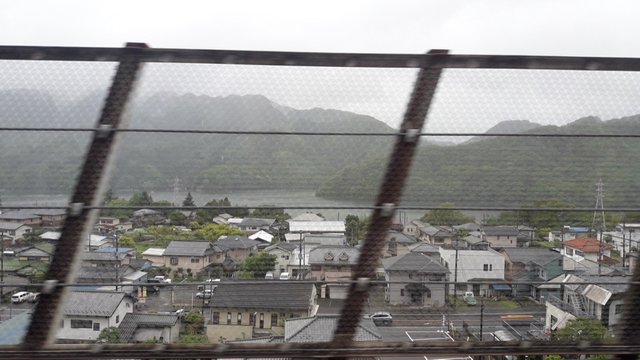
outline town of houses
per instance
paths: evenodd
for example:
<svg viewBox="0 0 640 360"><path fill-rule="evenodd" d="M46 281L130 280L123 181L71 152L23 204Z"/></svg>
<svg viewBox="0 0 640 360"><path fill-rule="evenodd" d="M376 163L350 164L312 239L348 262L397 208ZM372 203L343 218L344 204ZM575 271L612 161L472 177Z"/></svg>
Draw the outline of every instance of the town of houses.
<svg viewBox="0 0 640 360"><path fill-rule="evenodd" d="M357 264L362 242L348 244L345 221L329 221L316 214L305 213L281 223L274 219L256 218L236 218L224 213L212 219L212 223L226 225L240 230L243 235L223 235L214 241L196 240L173 240L164 248L151 247L142 252L118 245L118 236L150 224L170 226L159 211L141 208L128 220L101 216L82 247L81 265L76 275L76 283L64 307L64 314L57 336L58 342L93 342L105 328L117 327L122 342L162 341L166 343L177 342L183 326L179 309L192 308L206 314L204 331L209 342L256 341L290 342L322 339L328 332L320 330L335 325L336 317L318 313L321 299L344 299L347 295L353 270ZM404 225L396 221L387 235L377 271L384 303L392 309L415 308L443 310L451 306L451 296L471 292L479 299L525 299L545 307L546 316L539 335L543 337L565 326L569 320L581 317L597 319L610 330L615 330L621 319L623 298L637 258L637 224L627 224L607 233L613 241L603 241L602 234L594 235L584 228L567 226L544 236L549 240L561 240L558 248L532 247L536 229L516 224L485 226L475 223L447 226L414 220ZM30 289L30 284L40 282L53 255L65 215L64 210L19 210L0 213L0 235L2 246L3 304L13 294ZM167 279L186 273L181 284L171 283L171 289L203 282L214 276L219 278L209 296L189 302L175 300L172 289L172 311L151 308L150 301L159 292L168 291L168 280L155 284L157 269L163 269ZM237 280L240 263L261 252L273 255L276 262L267 277L247 282ZM374 340L382 338L372 321L363 319L356 340ZM0 328L15 328L16 323L29 321L30 312L0 322ZM122 286L97 286L115 283ZM0 337L0 344L10 341ZM630 240L626 245L618 239Z"/></svg>

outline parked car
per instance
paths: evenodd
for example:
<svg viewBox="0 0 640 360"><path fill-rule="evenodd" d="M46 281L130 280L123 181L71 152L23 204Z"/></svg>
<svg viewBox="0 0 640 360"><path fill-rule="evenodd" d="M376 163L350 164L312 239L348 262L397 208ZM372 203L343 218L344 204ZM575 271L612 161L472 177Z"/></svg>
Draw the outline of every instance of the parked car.
<svg viewBox="0 0 640 360"><path fill-rule="evenodd" d="M375 325L380 326L378 325L383 325L387 326L392 324L393 319L391 314L387 312L377 312L373 314L370 317L373 321Z"/></svg>
<svg viewBox="0 0 640 360"><path fill-rule="evenodd" d="M290 278L289 272L282 272L279 277L280 280L289 280Z"/></svg>
<svg viewBox="0 0 640 360"><path fill-rule="evenodd" d="M207 289L205 290L197 293L196 296L197 298L202 299L207 299L212 297L213 291L214 290Z"/></svg>
<svg viewBox="0 0 640 360"><path fill-rule="evenodd" d="M265 279L269 280L274 279L274 276L272 271L268 271L265 275Z"/></svg>
<svg viewBox="0 0 640 360"><path fill-rule="evenodd" d="M16 293L11 296L11 300L13 304L21 303L26 301L30 301L34 296L34 294L30 292L21 291Z"/></svg>
<svg viewBox="0 0 640 360"><path fill-rule="evenodd" d="M154 280L157 280L161 282L162 283L166 283L170 284L171 283L171 279L165 276L159 275L154 277Z"/></svg>
<svg viewBox="0 0 640 360"><path fill-rule="evenodd" d="M32 293L32 295L27 301L31 303L35 303L39 300L40 296L40 293Z"/></svg>
<svg viewBox="0 0 640 360"><path fill-rule="evenodd" d="M477 300L476 300L474 295L473 292L469 291L468 291L464 293L463 300L467 305L471 306L475 306L477 304Z"/></svg>

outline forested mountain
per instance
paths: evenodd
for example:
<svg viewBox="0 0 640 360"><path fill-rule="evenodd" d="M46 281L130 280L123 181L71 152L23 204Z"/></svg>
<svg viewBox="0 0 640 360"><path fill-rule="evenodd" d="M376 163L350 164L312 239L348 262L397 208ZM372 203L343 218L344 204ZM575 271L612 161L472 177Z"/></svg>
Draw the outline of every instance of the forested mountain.
<svg viewBox="0 0 640 360"><path fill-rule="evenodd" d="M488 137L453 147L424 146L418 152L405 190L404 203L434 205L444 202L470 206L499 206L528 204L537 199L557 198L578 206L595 206L595 183L601 178L605 184L605 206L640 206L640 200L636 195L640 190L640 180L637 175L640 157L640 143L636 137ZM316 195L331 198L372 199L372 194L376 193L383 169L380 161L368 160L343 170L319 188ZM640 115L605 122L593 117L578 120L562 127L550 126L535 127L524 134L576 134L591 135L614 134L623 135L640 134Z"/></svg>
<svg viewBox="0 0 640 360"><path fill-rule="evenodd" d="M237 132L374 133L389 134L395 130L370 116L329 109L298 110L277 104L260 95L215 97L189 94L158 93L152 96L136 98L128 112L130 127L153 129L190 129L228 132L216 134L127 133L123 136L110 186L115 189L148 190L170 190L177 177L188 190L210 192L250 189L315 189L318 196L338 199L371 200L376 195L394 136L339 136L323 134L310 136L243 134ZM635 196L640 190L637 167L640 159L639 139L628 137L498 137L486 136L453 146L439 146L423 142L416 156L405 192L404 203L431 205L448 202L458 205L493 206L518 205L544 198L558 198L579 206L594 206L595 183L601 178L605 184L605 206L640 206L640 200ZM69 192L74 183L91 136L90 132L32 132L0 131L0 191L5 192L40 193ZM8 127L93 128L105 94L96 93L81 99L61 99L33 90L0 91L0 122ZM584 118L562 127L544 126L526 121L508 121L490 129L488 133L522 132L530 134L640 134L640 116L605 121L595 118Z"/></svg>

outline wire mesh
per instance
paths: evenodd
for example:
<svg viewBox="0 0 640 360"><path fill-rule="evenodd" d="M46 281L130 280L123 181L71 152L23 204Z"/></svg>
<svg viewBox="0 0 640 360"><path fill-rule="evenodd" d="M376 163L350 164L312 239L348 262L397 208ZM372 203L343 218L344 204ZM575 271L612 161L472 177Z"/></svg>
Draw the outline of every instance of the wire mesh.
<svg viewBox="0 0 640 360"><path fill-rule="evenodd" d="M115 53L102 49L43 51L33 59L98 60L92 63L3 60L2 132L2 172L2 288L5 294L27 289L44 294L35 311L56 318L47 304L53 271L46 273L48 261L72 263L71 246L54 249L38 240L62 243L74 236L83 249L75 279L56 283L54 290L71 287L68 302L58 307L61 324L47 324L42 331L54 331L57 343L99 342L100 347L56 347L14 332L3 344L31 343L35 349L0 348L3 354L30 359L64 350L67 357L142 358L227 357L392 357L459 358L485 355L632 354L637 351L630 335L636 333L633 311L637 282L631 281L637 252L635 182L637 73L593 69L635 70L633 61L614 59L405 56L382 60L375 56L240 53L236 55L160 50ZM61 240L55 236L63 221L59 207L70 203L72 186L82 170L90 185L76 188L76 197L96 197L103 163L90 160L82 167L89 142L114 133L95 126L114 67L109 61L124 54L148 61L125 116L131 129L116 129L123 139L105 202L79 207L81 213L101 209L97 223L83 219L76 225L94 227L93 237L67 231L75 208L70 206ZM33 306L20 300L16 305L5 295L0 327L14 329L49 320L29 314ZM435 95L406 106L419 66L426 66ZM245 258L258 258L260 252L275 255L269 270L250 271ZM29 52L3 47L2 58L21 59ZM169 345L130 347L107 343L145 341ZM398 130L404 112L419 121ZM516 121L485 131L503 120L529 120L546 126ZM417 145L416 158L397 149ZM310 220L305 226L284 221L288 217ZM180 345L194 340L223 345ZM403 188L403 174L413 164L407 184ZM445 69L437 80L441 67L469 67L474 69ZM145 260L160 267L143 270ZM109 328L118 328L116 338L109 337ZM96 314L113 306L110 316ZM418 124L429 110L425 128ZM475 69L483 66L509 69Z"/></svg>

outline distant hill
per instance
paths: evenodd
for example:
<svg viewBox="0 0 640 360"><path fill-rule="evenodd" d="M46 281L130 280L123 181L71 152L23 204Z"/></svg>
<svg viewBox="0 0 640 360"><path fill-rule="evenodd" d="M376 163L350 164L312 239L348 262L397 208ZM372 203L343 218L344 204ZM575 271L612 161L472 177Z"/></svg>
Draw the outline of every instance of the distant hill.
<svg viewBox="0 0 640 360"><path fill-rule="evenodd" d="M404 194L404 203L434 205L445 202L469 206L504 206L525 204L537 199L558 198L578 206L595 206L595 184L601 177L605 184L605 206L640 206L640 199L631 195L640 191L640 181L637 176L637 163L640 158L640 142L633 138L556 137L552 138L530 137L491 137L478 141L474 141L451 147L426 146L418 150ZM372 200L376 193L384 167L379 165L384 159L364 161L350 168L344 169L318 188L317 196L332 198L347 198L357 200ZM640 134L640 115L604 121L592 117L581 119L564 126L534 126L523 134Z"/></svg>

